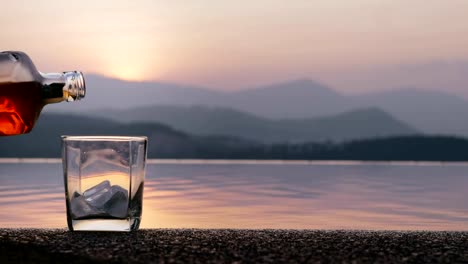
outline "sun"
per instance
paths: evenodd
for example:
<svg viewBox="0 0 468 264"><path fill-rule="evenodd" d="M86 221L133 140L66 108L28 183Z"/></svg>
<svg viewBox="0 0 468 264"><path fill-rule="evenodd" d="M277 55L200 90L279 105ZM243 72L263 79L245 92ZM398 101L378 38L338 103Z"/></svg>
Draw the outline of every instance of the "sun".
<svg viewBox="0 0 468 264"><path fill-rule="evenodd" d="M149 44L142 39L135 37L118 36L120 37L110 38L98 44L98 55L101 67L100 72L112 77L125 80L142 81L155 76L154 67L154 58L156 55L156 51L148 45Z"/></svg>
<svg viewBox="0 0 468 264"><path fill-rule="evenodd" d="M106 57L106 66L105 68L106 74L115 78L132 81L141 81L148 77L147 75L149 70L150 66L147 59L146 60L144 54L140 54L137 52L126 53L121 51L119 52L115 51L112 55Z"/></svg>
<svg viewBox="0 0 468 264"><path fill-rule="evenodd" d="M145 72L141 65L113 65L109 70L108 75L115 78L130 81L142 81L146 79Z"/></svg>

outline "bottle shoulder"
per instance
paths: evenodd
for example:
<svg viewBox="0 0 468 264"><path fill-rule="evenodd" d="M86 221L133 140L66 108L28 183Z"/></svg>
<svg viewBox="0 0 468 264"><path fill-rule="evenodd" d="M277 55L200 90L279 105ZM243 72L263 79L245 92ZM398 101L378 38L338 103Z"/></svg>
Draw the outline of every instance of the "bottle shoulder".
<svg viewBox="0 0 468 264"><path fill-rule="evenodd" d="M7 51L5 52L0 52L0 83L7 83L9 82L13 83L22 82L32 82L36 81L40 82L41 78L39 73L31 60L25 53L16 51Z"/></svg>

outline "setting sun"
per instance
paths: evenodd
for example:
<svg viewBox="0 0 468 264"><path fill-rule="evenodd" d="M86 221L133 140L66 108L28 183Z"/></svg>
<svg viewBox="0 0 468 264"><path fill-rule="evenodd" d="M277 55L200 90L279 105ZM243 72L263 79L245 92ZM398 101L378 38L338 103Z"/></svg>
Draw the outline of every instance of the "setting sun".
<svg viewBox="0 0 468 264"><path fill-rule="evenodd" d="M110 36L101 42L98 47L94 48L100 53L97 56L102 67L99 72L100 72L106 75L120 79L136 81L141 81L150 78L158 74L152 70L153 65L151 65L153 60L152 58L159 52L149 45L150 41L141 35L133 35L131 36Z"/></svg>
<svg viewBox="0 0 468 264"><path fill-rule="evenodd" d="M107 74L109 77L113 77L118 79L130 81L140 81L144 80L146 76L145 77L144 71L138 64L134 65L123 65L123 63L121 64L116 64L112 65L109 69L109 73Z"/></svg>

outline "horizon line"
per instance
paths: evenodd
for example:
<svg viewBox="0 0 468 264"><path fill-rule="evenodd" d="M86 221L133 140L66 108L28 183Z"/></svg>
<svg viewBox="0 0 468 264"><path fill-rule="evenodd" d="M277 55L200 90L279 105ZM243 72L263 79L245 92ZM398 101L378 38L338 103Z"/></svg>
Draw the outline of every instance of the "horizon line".
<svg viewBox="0 0 468 264"><path fill-rule="evenodd" d="M325 166L359 166L363 165L374 166L386 166L390 165L395 166L468 166L468 161L373 161L351 160L291 160L269 159L264 160L252 159L240 159L236 160L224 159L147 159L146 164L175 165L302 165ZM34 164L38 163L57 164L63 163L61 158L0 158L0 164Z"/></svg>

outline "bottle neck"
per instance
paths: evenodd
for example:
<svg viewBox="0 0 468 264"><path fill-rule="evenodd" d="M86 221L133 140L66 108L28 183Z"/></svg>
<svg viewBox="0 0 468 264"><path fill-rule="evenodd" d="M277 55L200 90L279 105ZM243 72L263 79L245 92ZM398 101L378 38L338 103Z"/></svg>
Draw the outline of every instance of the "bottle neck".
<svg viewBox="0 0 468 264"><path fill-rule="evenodd" d="M79 100L85 97L86 90L85 83L82 73L77 71L69 71L71 72L57 73L52 73L42 74L42 97L45 104L61 102L62 101L67 101L69 102Z"/></svg>

